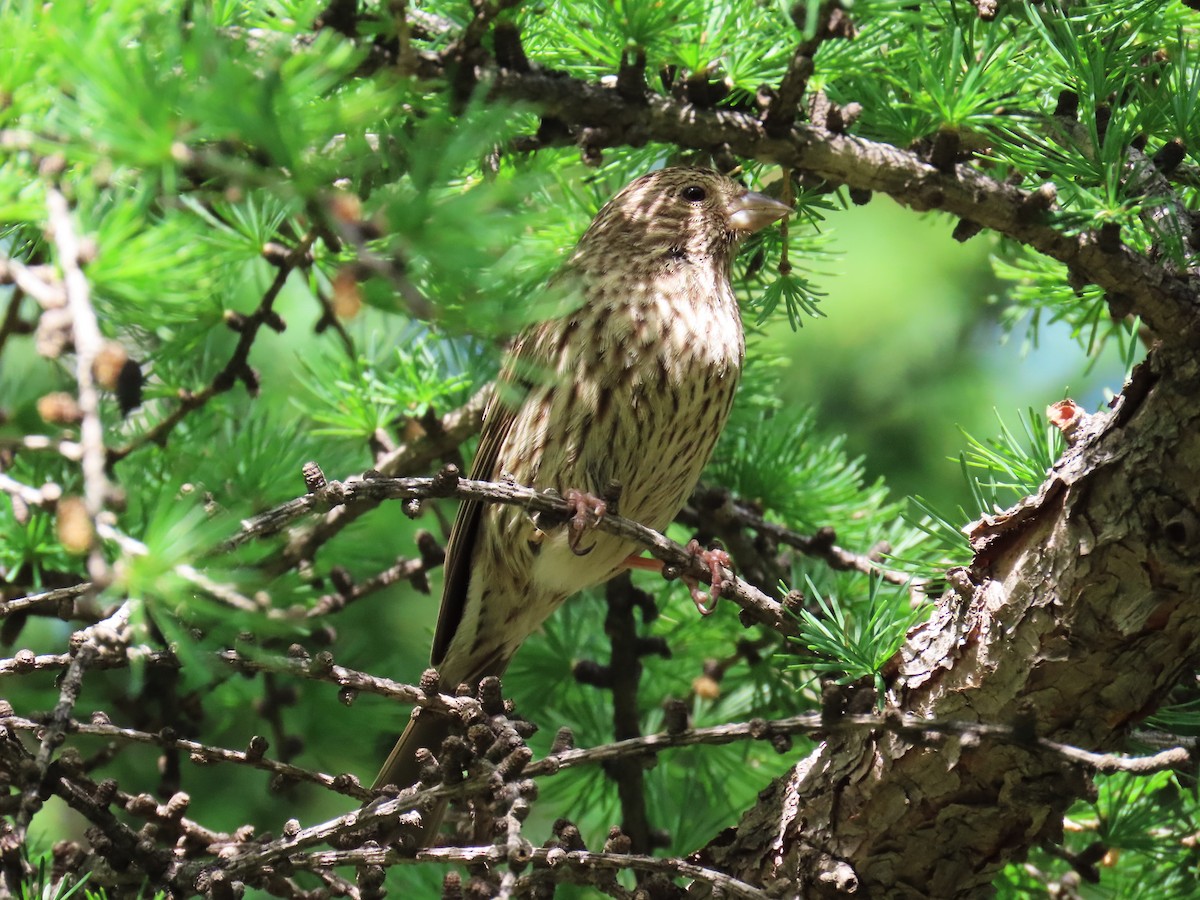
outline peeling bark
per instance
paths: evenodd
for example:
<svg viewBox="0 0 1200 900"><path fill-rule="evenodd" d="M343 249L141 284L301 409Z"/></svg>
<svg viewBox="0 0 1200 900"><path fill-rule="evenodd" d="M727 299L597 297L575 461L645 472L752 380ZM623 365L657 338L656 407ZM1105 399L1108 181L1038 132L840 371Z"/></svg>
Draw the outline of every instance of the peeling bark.
<svg viewBox="0 0 1200 900"><path fill-rule="evenodd" d="M976 522L970 533L976 557L958 591L942 597L930 621L913 629L895 661L888 707L921 717L1021 725L1038 736L1100 752L1119 747L1127 729L1150 713L1200 656L1200 409L1200 365L1186 353L1158 350L1138 369L1114 410L1084 419L1038 495L1003 514ZM701 851L704 862L785 896L826 897L962 898L990 896L997 871L1039 843L1059 840L1066 807L1092 789L1087 772L1042 749L1019 742L835 732L811 754L771 784L738 826Z"/></svg>

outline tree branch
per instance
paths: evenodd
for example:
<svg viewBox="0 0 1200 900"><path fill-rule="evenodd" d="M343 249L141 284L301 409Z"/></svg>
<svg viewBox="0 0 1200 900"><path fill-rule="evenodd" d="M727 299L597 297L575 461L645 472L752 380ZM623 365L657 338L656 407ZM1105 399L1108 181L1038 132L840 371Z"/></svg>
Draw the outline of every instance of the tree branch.
<svg viewBox="0 0 1200 900"><path fill-rule="evenodd" d="M366 477L328 483L320 490L292 501L244 522L238 541L249 535L277 530L290 521L323 508L367 506L371 508L383 501L444 497L484 500L522 506L530 511L565 516L571 507L557 495L509 483L492 483L459 478L456 467L448 467L434 478L398 478ZM663 574L685 574L710 584L710 572L692 553L659 533L640 524L616 515L609 514L601 517L596 528L636 543L670 566ZM751 620L768 626L785 635L798 635L797 623L781 604L727 571L722 595L734 600Z"/></svg>
<svg viewBox="0 0 1200 900"><path fill-rule="evenodd" d="M1102 246L1096 231L1068 235L1044 220L1035 194L1003 183L962 164L944 173L909 151L849 135L834 134L813 125L795 125L785 137L772 139L754 116L731 109L705 110L654 94L638 105L629 103L614 89L543 71L523 73L506 70L491 73L492 96L533 103L569 127L596 129L590 139L597 146L639 146L652 140L703 151L724 146L733 154L808 172L839 185L884 193L918 212L938 208L1031 246L1109 292L1127 295L1134 310L1169 344L1194 346L1200 339L1200 324L1195 313L1200 306L1200 291L1192 279L1171 271L1124 246Z"/></svg>
<svg viewBox="0 0 1200 900"><path fill-rule="evenodd" d="M108 566L96 542L96 525L108 499L110 487L107 476L103 425L100 418L100 400L94 370L104 342L90 297L90 287L81 267L83 247L73 225L66 199L59 191L50 188L47 192L49 224L58 253L58 261L62 271L68 310L71 316L79 410L82 417L80 427L81 467L84 484L84 503L90 523L90 545L88 551L88 570L93 582L107 583Z"/></svg>
<svg viewBox="0 0 1200 900"><path fill-rule="evenodd" d="M462 442L479 431L491 388L484 388L478 392L462 407L449 413L441 419L436 428L427 429L421 437L397 447L376 459L376 471L388 476L403 471L422 470L448 454L456 451ZM335 506L314 526L304 529L286 545L279 558L271 563L270 571L277 574L313 557L321 546L358 518L373 509L378 504L366 504L359 506ZM218 548L222 552L227 552L253 539L277 533L289 524L309 511L306 498L300 498L244 521L241 531Z"/></svg>
<svg viewBox="0 0 1200 900"><path fill-rule="evenodd" d="M1193 356L1159 348L1138 369L1113 411L1084 419L1038 495L1006 512L977 522L971 535L976 554L964 593L943 596L930 621L915 628L884 674L890 677L889 706L922 718L978 719L983 723L1010 722L1029 735L1101 755L1088 760L1107 771L1102 756L1167 695L1200 653L1200 525L1200 410L1189 400L1200 393L1200 367ZM860 734L832 734L806 759L773 783L731 836L709 845L701 859L754 884L782 878L809 887L812 897L834 897L847 876L863 891L946 897L967 896L989 884L999 868L1035 843L1059 841L1064 810L1088 788L1079 770L1021 743L967 742L951 753L896 734L878 739Z"/></svg>

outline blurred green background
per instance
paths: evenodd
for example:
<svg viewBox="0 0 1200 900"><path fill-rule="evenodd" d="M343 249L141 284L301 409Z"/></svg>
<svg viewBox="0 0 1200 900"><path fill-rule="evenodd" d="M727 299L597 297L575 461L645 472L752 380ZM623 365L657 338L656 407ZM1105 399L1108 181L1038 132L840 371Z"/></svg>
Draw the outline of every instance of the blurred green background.
<svg viewBox="0 0 1200 900"><path fill-rule="evenodd" d="M850 453L863 456L869 476L882 475L897 496L920 495L947 512L967 503L967 487L958 473L957 455L964 447L963 430L980 439L998 433L997 414L1014 427L1018 413L1032 407L1040 415L1046 406L1068 395L1090 411L1107 400L1106 391L1119 391L1125 367L1114 345L1089 365L1067 325L1042 323L1033 342L1024 323L1009 331L999 323L1006 284L994 278L989 261L996 241L986 232L962 244L951 238L954 220L937 214L916 215L883 196L867 204L831 214L827 220L831 257L817 266L828 274L819 285L828 295L821 307L827 318L809 321L794 334L783 321L774 321L769 329L770 345L792 360L782 392L791 403L815 405L820 425L828 433L845 433Z"/></svg>

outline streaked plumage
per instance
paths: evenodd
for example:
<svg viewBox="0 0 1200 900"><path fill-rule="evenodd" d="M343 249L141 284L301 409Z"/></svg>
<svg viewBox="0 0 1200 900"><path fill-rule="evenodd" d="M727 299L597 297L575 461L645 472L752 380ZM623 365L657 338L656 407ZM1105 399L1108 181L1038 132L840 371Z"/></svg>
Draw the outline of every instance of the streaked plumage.
<svg viewBox="0 0 1200 900"><path fill-rule="evenodd" d="M488 409L471 477L489 480L506 479L565 494L573 489L599 495L613 481L621 483L620 514L662 531L689 496L728 416L738 382L744 348L743 332L728 272L738 238L784 216L789 208L710 170L676 167L651 173L630 183L599 212L556 281L563 296L576 297L576 308L529 329L516 340ZM638 547L596 530L584 540L592 549L582 556L570 548L565 525L540 530L519 507L468 502L461 507L447 546L445 589L431 658L445 689L502 673L516 649L569 595L615 576ZM427 714L410 724L376 782L407 785L417 778L411 755L422 745L437 752L446 724Z"/></svg>

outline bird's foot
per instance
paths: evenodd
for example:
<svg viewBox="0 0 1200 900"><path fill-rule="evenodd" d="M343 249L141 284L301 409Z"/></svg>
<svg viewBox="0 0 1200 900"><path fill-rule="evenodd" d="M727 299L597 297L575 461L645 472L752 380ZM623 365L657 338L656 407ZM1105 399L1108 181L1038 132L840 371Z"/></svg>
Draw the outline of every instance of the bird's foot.
<svg viewBox="0 0 1200 900"><path fill-rule="evenodd" d="M690 576L683 576L684 583L688 586L693 601L702 616L710 615L714 611L725 583L724 569L732 567L732 559L726 551L720 548L712 549L704 549L697 540L693 539L687 545L686 550L709 569L711 589L707 594L701 589L698 580Z"/></svg>
<svg viewBox="0 0 1200 900"><path fill-rule="evenodd" d="M595 526L607 511L607 505L605 501L585 492L572 489L565 492L564 499L570 508L571 516L567 523L568 531L568 545L574 554L584 557L596 547L594 543L586 547L581 547L580 543L584 534Z"/></svg>
<svg viewBox="0 0 1200 900"><path fill-rule="evenodd" d="M712 590L707 594L701 589L699 580L693 576L685 574L678 576L689 589L691 597L701 615L707 616L713 612L725 584L724 569L732 569L732 560L728 553L722 549L703 549L698 541L693 539L686 547L687 552L696 558L709 569ZM664 573L664 563L657 559L648 558L633 554L624 561L625 568ZM667 577L674 578L677 568L672 566Z"/></svg>

